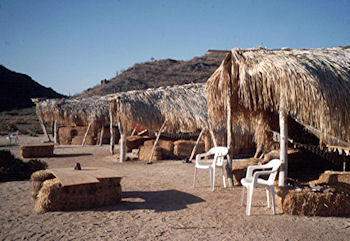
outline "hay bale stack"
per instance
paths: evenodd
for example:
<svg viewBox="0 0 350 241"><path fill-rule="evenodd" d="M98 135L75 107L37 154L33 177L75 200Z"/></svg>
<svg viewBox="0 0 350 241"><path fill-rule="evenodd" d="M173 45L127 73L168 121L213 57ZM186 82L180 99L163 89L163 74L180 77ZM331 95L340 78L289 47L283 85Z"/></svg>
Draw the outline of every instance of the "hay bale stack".
<svg viewBox="0 0 350 241"><path fill-rule="evenodd" d="M114 205L120 202L122 190L121 191L120 179L116 178L108 178L100 179L99 183L86 184L69 186L63 186L57 178L46 180L42 183L42 186L37 195L34 208L36 212L59 211L65 211L98 207Z"/></svg>
<svg viewBox="0 0 350 241"><path fill-rule="evenodd" d="M279 188L276 194L276 198L277 210L290 215L318 216L346 216L350 215L350 193L345 190L341 188L328 186L324 185L323 188L324 191L315 192L310 190L309 188L305 188L301 191L297 191L289 188Z"/></svg>
<svg viewBox="0 0 350 241"><path fill-rule="evenodd" d="M350 172L345 172L333 171L327 170L329 171L326 171L322 174L320 176L316 183L316 184L320 184L325 183L330 185L335 184L341 184L339 183L346 184L348 187L350 191Z"/></svg>
<svg viewBox="0 0 350 241"><path fill-rule="evenodd" d="M27 158L46 157L52 157L54 154L54 145L50 144L41 144L39 145L21 145L20 148L20 154L21 158Z"/></svg>
<svg viewBox="0 0 350 241"><path fill-rule="evenodd" d="M153 146L151 145L143 145L145 146L141 146L139 150L138 159L142 161L149 161L152 152ZM152 161L155 161L162 160L162 148L157 146L156 145L152 159Z"/></svg>
<svg viewBox="0 0 350 241"><path fill-rule="evenodd" d="M58 143L62 145L70 145L71 143L72 137L74 133L73 131L72 133L72 127L59 127L58 130Z"/></svg>
<svg viewBox="0 0 350 241"><path fill-rule="evenodd" d="M194 147L196 143L196 141L180 140L174 142L174 155L179 158L182 159L190 156ZM203 141L200 141L198 144L195 155L196 154L203 153L205 152L205 145Z"/></svg>
<svg viewBox="0 0 350 241"><path fill-rule="evenodd" d="M85 134L87 129L87 126L73 126L75 127L70 126L67 126L63 127L59 127L58 132L58 140L59 144L63 144L70 145L70 144L75 145L81 145ZM97 138L96 137L96 133L95 133L90 129L88 134L86 138L85 144L90 145L95 145L96 143Z"/></svg>
<svg viewBox="0 0 350 241"><path fill-rule="evenodd" d="M173 155L174 149L174 142L172 141L167 140L159 139L157 145L157 147L161 148L163 158L170 158L174 157L174 153ZM144 143L144 146L153 147L155 140L149 140Z"/></svg>
<svg viewBox="0 0 350 241"><path fill-rule="evenodd" d="M127 137L126 141L126 145L129 151L130 150L135 149L140 147L140 146L144 144L144 142L150 139L149 137L141 136L131 136Z"/></svg>
<svg viewBox="0 0 350 241"><path fill-rule="evenodd" d="M37 196L42 186L42 183L47 180L55 178L55 176L48 170L42 170L35 172L31 175L32 187L33 187L32 194L32 199L35 201L37 198Z"/></svg>

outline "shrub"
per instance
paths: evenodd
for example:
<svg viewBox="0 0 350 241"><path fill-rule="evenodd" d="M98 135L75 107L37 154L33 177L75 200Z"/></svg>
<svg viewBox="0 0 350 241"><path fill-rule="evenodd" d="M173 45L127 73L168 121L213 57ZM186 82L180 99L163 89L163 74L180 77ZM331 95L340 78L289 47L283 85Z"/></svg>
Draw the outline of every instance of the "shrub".
<svg viewBox="0 0 350 241"><path fill-rule="evenodd" d="M48 167L46 162L43 162L39 160L33 159L26 162L20 159L14 157L9 150L0 150L0 182L8 181L25 180L29 179L32 173L36 171L45 169Z"/></svg>

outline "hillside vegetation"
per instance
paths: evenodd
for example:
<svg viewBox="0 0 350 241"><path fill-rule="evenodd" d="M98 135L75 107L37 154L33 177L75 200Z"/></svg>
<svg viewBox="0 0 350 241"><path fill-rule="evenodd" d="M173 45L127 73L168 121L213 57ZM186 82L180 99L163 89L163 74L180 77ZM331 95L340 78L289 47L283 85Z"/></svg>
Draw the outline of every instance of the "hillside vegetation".
<svg viewBox="0 0 350 241"><path fill-rule="evenodd" d="M132 90L152 88L163 86L168 86L191 83L201 82L205 82L218 67L224 56L221 54L207 54L200 57L196 57L188 61L168 59L155 61L151 61L143 63L138 63L109 80L102 80L100 84L92 88L88 89L76 97L84 97L96 95L104 95L118 92L122 92Z"/></svg>

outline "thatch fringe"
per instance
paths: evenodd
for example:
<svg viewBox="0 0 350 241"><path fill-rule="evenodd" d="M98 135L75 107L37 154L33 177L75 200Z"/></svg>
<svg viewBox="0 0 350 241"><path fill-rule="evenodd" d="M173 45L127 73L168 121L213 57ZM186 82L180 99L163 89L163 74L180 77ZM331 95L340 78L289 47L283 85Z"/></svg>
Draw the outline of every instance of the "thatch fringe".
<svg viewBox="0 0 350 241"><path fill-rule="evenodd" d="M92 97L77 99L33 99L33 101L36 105L36 111L37 115L47 122L56 120L62 124L69 125L86 126L91 123L95 127L101 128L101 127L109 124L109 96L92 96Z"/></svg>
<svg viewBox="0 0 350 241"><path fill-rule="evenodd" d="M231 53L227 55L220 66L207 82L207 96L210 121L213 125L218 127L226 125L226 94L227 82L231 80L232 88L232 117L235 123L244 124L249 120L248 128L259 126L270 126L271 122L268 113L278 114L280 102L280 92L283 93L286 114L297 120L302 124L312 126L321 132L320 143L331 143L331 136L338 138L343 141L350 143L350 97L350 49L346 47L336 47L338 48L314 49L290 49L272 50L260 48L243 50L234 48ZM258 135L267 135L265 134L256 134L258 140Z"/></svg>
<svg viewBox="0 0 350 241"><path fill-rule="evenodd" d="M132 129L132 122L150 130L157 131L166 120L165 131L173 133L186 132L197 132L204 128L208 128L208 110L205 95L205 84L200 83L198 84L190 84L178 86L164 87L154 89L150 89L138 91L132 91L116 94L111 100L117 102L116 107L114 110L119 116L123 126L128 129Z"/></svg>

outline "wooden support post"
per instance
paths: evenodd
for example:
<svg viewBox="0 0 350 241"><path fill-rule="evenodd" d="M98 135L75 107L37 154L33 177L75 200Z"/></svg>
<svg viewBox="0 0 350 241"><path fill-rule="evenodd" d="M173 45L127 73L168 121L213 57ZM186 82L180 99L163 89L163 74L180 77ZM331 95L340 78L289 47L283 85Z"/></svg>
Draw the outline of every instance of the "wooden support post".
<svg viewBox="0 0 350 241"><path fill-rule="evenodd" d="M57 126L57 120L55 120L54 123L53 133L54 143L57 144L58 143L58 139Z"/></svg>
<svg viewBox="0 0 350 241"><path fill-rule="evenodd" d="M231 77L227 85L226 103L227 115L227 145L228 151L226 167L225 167L227 179L228 179L228 185L229 187L233 187L233 183L232 164L232 123L231 106L232 92L232 88Z"/></svg>
<svg viewBox="0 0 350 241"><path fill-rule="evenodd" d="M119 148L120 150L120 162L124 162L126 159L126 151L127 153L126 146L126 136L124 132L123 127L120 120L118 122L118 126L120 134Z"/></svg>
<svg viewBox="0 0 350 241"><path fill-rule="evenodd" d="M135 132L136 132L136 128L133 128L132 132L130 136L134 136Z"/></svg>
<svg viewBox="0 0 350 241"><path fill-rule="evenodd" d="M203 128L200 133L198 137L195 145L192 151L189 161L193 161L192 160L194 156L199 142L202 136L202 135L206 128Z"/></svg>
<svg viewBox="0 0 350 241"><path fill-rule="evenodd" d="M88 125L88 127L86 131L81 145L84 146L85 144L86 138L90 129L92 123L91 121Z"/></svg>
<svg viewBox="0 0 350 241"><path fill-rule="evenodd" d="M100 146L102 146L104 131L104 126L102 126L100 134L99 145Z"/></svg>
<svg viewBox="0 0 350 241"><path fill-rule="evenodd" d="M278 185L281 186L286 186L287 182L288 164L288 134L287 119L286 114L284 110L285 106L282 89L281 91L280 89L280 99L279 116L280 136L280 159L282 163L280 168Z"/></svg>
<svg viewBox="0 0 350 241"><path fill-rule="evenodd" d="M43 132L46 136L47 137L49 142L51 142L51 139L47 132L43 121L41 117L39 117L39 121L41 126L43 130Z"/></svg>
<svg viewBox="0 0 350 241"><path fill-rule="evenodd" d="M162 131L166 123L166 120L165 120L161 127L162 128L160 128L155 141L153 146L149 161L148 162L147 164L151 164L152 162L152 160L155 149L156 146L160 137Z"/></svg>
<svg viewBox="0 0 350 241"><path fill-rule="evenodd" d="M215 147L219 146L217 144L217 142L215 136L211 128L210 127L209 133L210 131L211 138Z"/></svg>
<svg viewBox="0 0 350 241"><path fill-rule="evenodd" d="M114 123L114 114L115 100L112 100L110 103L109 111L110 121L110 152L112 156L114 153L115 136L113 125Z"/></svg>

